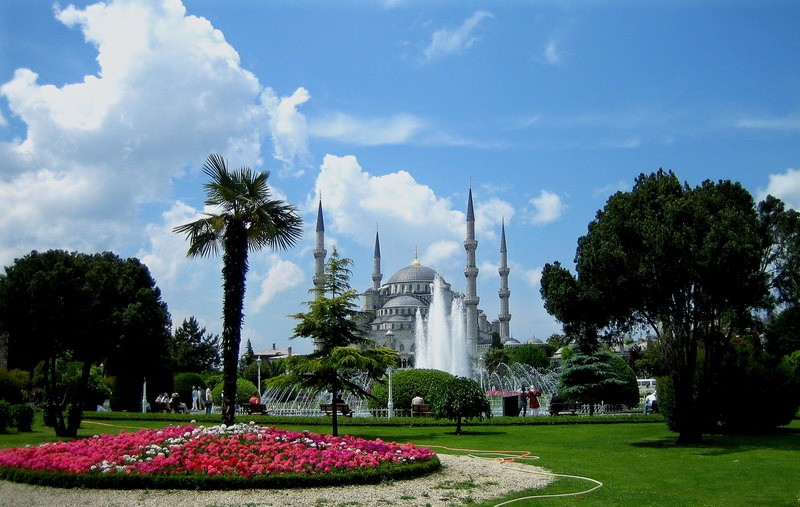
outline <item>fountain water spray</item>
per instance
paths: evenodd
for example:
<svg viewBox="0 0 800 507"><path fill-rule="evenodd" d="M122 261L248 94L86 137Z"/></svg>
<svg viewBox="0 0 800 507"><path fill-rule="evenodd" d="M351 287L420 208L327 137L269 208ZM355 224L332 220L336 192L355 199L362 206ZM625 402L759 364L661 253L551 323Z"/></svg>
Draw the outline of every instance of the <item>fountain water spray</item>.
<svg viewBox="0 0 800 507"><path fill-rule="evenodd" d="M415 368L436 369L460 376L472 377L471 362L466 340L466 328L464 307L462 298L452 296L451 291L445 291L441 277L437 275L434 280L432 291L432 299L429 309L426 320L417 309L415 332Z"/></svg>

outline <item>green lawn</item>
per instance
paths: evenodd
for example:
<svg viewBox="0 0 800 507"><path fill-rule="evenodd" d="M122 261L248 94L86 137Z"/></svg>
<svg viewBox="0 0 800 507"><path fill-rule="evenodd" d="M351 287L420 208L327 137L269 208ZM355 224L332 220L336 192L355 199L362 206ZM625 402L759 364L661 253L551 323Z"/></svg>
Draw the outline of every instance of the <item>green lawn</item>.
<svg viewBox="0 0 800 507"><path fill-rule="evenodd" d="M340 433L399 442L410 441L422 446L429 446L438 452L454 452L445 448L505 451L527 451L539 457L534 463L555 473L588 477L603 483L603 487L586 495L514 502L513 506L617 505L724 506L737 505L800 506L800 421L796 420L790 426L771 436L707 436L704 444L696 446L675 446L675 434L669 432L663 423L542 426L467 426L465 435L455 436L451 427L433 426L342 426ZM118 431L123 427L131 428L164 426L165 422L129 421L99 421L95 424L85 421L80 435ZM51 430L37 426L34 433L0 435L0 447L34 444L55 439ZM593 484L573 479L562 479L545 490L530 491L518 496L568 493L589 489ZM283 428L325 433L330 431L330 424L279 425ZM495 505L511 497L484 504Z"/></svg>

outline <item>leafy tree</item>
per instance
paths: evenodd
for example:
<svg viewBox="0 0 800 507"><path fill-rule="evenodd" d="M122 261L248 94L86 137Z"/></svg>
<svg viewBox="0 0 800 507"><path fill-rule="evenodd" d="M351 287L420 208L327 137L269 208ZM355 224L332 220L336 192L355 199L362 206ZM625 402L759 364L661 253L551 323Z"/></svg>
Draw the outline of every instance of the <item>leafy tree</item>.
<svg viewBox="0 0 800 507"><path fill-rule="evenodd" d="M256 357L250 339L247 339L246 344L245 351L242 355L239 361L239 376L245 375L243 374L249 367L252 371L253 364L254 366L256 362Z"/></svg>
<svg viewBox="0 0 800 507"><path fill-rule="evenodd" d="M462 421L474 418L480 420L484 418L491 418L491 409L489 401L481 386L475 381L469 378L454 376L446 381L445 385L440 389L430 394L428 403L435 417L448 419L456 422L456 435L462 434Z"/></svg>
<svg viewBox="0 0 800 507"><path fill-rule="evenodd" d="M769 244L765 229L759 221L752 196L738 184L727 181L705 182L695 189L680 183L672 172L659 171L648 176L639 175L632 191L614 194L590 224L587 235L579 238L576 259L577 278L557 263L545 265L541 290L547 309L563 323L567 334L578 338L581 352L597 348L599 333L604 330L608 333L648 326L660 340L661 362L668 368L675 395L674 427L679 434L679 443L700 441L706 416L703 412L716 382L723 346L736 331L753 325L753 311L767 307L767 279L762 264L765 245Z"/></svg>
<svg viewBox="0 0 800 507"><path fill-rule="evenodd" d="M483 358L484 366L489 374L491 374L497 371L501 364L509 365L511 362L511 356L512 352L510 347L506 347L499 349L492 349L486 352Z"/></svg>
<svg viewBox="0 0 800 507"><path fill-rule="evenodd" d="M45 409L59 436L75 436L79 427L93 365L106 362L106 373L116 375L116 394L126 392L126 386L137 385L133 399L141 407L141 385L144 375L170 375L168 361L162 361L160 351L165 349L169 326L169 315L149 271L136 259L123 260L111 253L89 255L52 250L44 253L34 252L16 261L0 279L0 325L9 338L9 366L31 370L41 362L42 381L45 388ZM80 363L80 377L72 390L59 391L60 374L57 361L68 360ZM68 412L65 422L64 409Z"/></svg>
<svg viewBox="0 0 800 507"><path fill-rule="evenodd" d="M504 346L501 340L501 337L499 333L495 331L496 332L492 332L492 341L491 348L492 350L499 349L503 348Z"/></svg>
<svg viewBox="0 0 800 507"><path fill-rule="evenodd" d="M779 306L795 306L800 305L800 214L795 210L786 210L783 202L770 195L758 205L758 213L760 222L765 231L766 239L766 246L763 250L762 267L769 274L770 286L775 302Z"/></svg>
<svg viewBox="0 0 800 507"><path fill-rule="evenodd" d="M326 262L322 284L319 289L311 289L316 298L306 303L309 308L309 312L292 315L299 322L295 328L292 338L311 337L318 348L312 354L305 356L293 356L286 358L287 375L270 379L268 385L280 388L300 386L313 392L330 391L334 400L340 393L348 392L357 397L367 398L371 395L352 379L352 372L363 372L371 380L378 381L383 377L388 368L397 364L397 353L388 347L369 348L375 344L365 335L360 323L363 317L357 306L360 294L349 286L351 260L340 257L334 247L331 258ZM338 436L338 420L337 411L333 411L332 424L332 435Z"/></svg>
<svg viewBox="0 0 800 507"><path fill-rule="evenodd" d="M594 404L601 402L612 404L623 404L631 406L638 404L639 400L638 387L634 372L623 359L611 351L600 351L590 354L575 354L565 361L561 374L558 392L566 399L589 404L591 416L594 412Z"/></svg>
<svg viewBox="0 0 800 507"><path fill-rule="evenodd" d="M186 403L187 407L192 407L192 387L202 388L204 392L206 385L205 380L203 376L194 372L183 372L175 375L174 382L174 391L178 393L180 401Z"/></svg>
<svg viewBox="0 0 800 507"><path fill-rule="evenodd" d="M511 352L510 357L511 363L519 363L538 368L549 368L550 360L544 348L534 344L528 344L524 344L511 348Z"/></svg>
<svg viewBox="0 0 800 507"><path fill-rule="evenodd" d="M223 251L223 321L222 344L224 387L225 398L222 402L222 423L228 425L234 424L237 386L238 358L243 318L243 310L249 250L272 249L287 249L295 244L302 234L302 222L295 208L277 199L272 199L271 190L267 182L269 172L254 173L250 168L244 167L234 171L229 170L225 161L220 155L211 154L204 163L204 172L211 180L203 186L206 192L206 205L214 208L216 213L206 213L204 218L175 228L173 232L185 234L190 245L187 255L191 257L205 257Z"/></svg>
<svg viewBox="0 0 800 507"><path fill-rule="evenodd" d="M176 328L169 345L173 363L173 371L182 372L194 372L198 373L218 370L221 365L221 360L219 348L219 336L207 332L205 327L201 328L194 316L184 320L180 327Z"/></svg>
<svg viewBox="0 0 800 507"><path fill-rule="evenodd" d="M427 401L434 392L443 390L452 375L443 371L431 369L412 369L396 371L392 373L392 392L393 404L396 409L410 409L412 399L418 395ZM372 396L368 401L368 408L373 409L385 409L388 404L388 388L386 382L375 384L372 391Z"/></svg>
<svg viewBox="0 0 800 507"><path fill-rule="evenodd" d="M28 389L30 384L30 373L23 370L9 370L5 368L0 368L0 400L4 400L13 405L24 402L24 391Z"/></svg>

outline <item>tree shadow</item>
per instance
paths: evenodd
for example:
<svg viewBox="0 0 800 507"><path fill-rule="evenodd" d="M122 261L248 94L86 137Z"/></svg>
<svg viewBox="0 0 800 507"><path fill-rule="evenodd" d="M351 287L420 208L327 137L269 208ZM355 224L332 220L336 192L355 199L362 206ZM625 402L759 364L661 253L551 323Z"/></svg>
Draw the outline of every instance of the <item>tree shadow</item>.
<svg viewBox="0 0 800 507"><path fill-rule="evenodd" d="M705 456L720 456L750 451L756 449L768 449L786 451L796 451L800 445L800 429L794 428L778 428L775 432L764 434L733 435L719 434L704 435L702 442L694 444L677 444L677 434L673 437L665 437L631 443L631 447L655 449L695 449L702 450L699 454Z"/></svg>

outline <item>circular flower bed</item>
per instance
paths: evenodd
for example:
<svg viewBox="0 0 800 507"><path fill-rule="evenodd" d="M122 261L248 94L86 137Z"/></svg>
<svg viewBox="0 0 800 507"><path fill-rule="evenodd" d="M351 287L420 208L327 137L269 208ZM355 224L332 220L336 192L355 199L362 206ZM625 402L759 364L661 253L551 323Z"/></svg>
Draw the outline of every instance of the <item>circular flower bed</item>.
<svg viewBox="0 0 800 507"><path fill-rule="evenodd" d="M438 469L441 463L432 451L409 444L399 444L353 437L337 437L258 426L252 423L209 427L186 425L114 435L103 435L66 442L45 443L40 446L0 450L0 478L22 482L63 487L221 489L306 487L338 484L373 483L388 479L416 477Z"/></svg>

